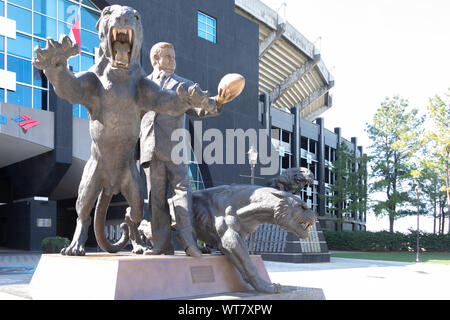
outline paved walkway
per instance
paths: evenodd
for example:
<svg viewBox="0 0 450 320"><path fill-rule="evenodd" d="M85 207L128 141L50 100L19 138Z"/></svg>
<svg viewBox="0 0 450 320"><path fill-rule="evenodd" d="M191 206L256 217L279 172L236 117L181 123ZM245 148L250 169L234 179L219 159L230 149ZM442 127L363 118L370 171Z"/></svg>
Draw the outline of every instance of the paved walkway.
<svg viewBox="0 0 450 320"><path fill-rule="evenodd" d="M446 300L450 300L450 266L437 264L423 263L409 263L339 258L331 258L331 263L305 264L298 264L271 262L265 262L266 267L273 282L298 286L322 288L327 300Z"/></svg>
<svg viewBox="0 0 450 320"><path fill-rule="evenodd" d="M379 261L339 258L331 258L331 263L317 263L299 264L265 261L266 267L272 281L285 285L290 285L317 288L321 288L327 300L376 300L380 299L395 300L402 300L417 299L421 300L434 299L450 300L450 266L426 263L410 263ZM37 266L40 258L40 253L12 252L0 251L0 300L21 299L30 299L28 292L28 285L32 277L32 267Z"/></svg>

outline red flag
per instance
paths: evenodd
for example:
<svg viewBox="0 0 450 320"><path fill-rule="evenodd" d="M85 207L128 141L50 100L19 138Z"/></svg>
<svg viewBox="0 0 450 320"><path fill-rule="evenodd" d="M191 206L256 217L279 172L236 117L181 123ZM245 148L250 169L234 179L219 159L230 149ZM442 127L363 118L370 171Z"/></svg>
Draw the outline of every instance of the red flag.
<svg viewBox="0 0 450 320"><path fill-rule="evenodd" d="M76 42L81 49L81 45L80 26L80 10L79 8L77 16L72 26L71 33L70 31L69 38L73 41L71 42Z"/></svg>

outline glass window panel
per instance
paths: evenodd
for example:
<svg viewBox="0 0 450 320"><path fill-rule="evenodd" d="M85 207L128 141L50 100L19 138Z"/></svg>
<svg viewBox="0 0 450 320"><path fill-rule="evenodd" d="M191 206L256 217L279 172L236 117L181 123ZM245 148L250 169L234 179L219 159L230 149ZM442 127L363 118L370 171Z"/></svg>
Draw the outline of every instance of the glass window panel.
<svg viewBox="0 0 450 320"><path fill-rule="evenodd" d="M20 6L28 8L28 9L32 9L32 0L9 0L8 2L10 3L14 3L20 5Z"/></svg>
<svg viewBox="0 0 450 320"><path fill-rule="evenodd" d="M99 10L91 1L87 0L82 0L82 4L83 4L92 8Z"/></svg>
<svg viewBox="0 0 450 320"><path fill-rule="evenodd" d="M51 38L57 40L56 27L56 20L35 13L34 16L34 35L44 38L50 37Z"/></svg>
<svg viewBox="0 0 450 320"><path fill-rule="evenodd" d="M80 105L80 118L83 118L88 119L89 117L88 112L86 108L84 106Z"/></svg>
<svg viewBox="0 0 450 320"><path fill-rule="evenodd" d="M94 57L83 53L81 55L81 70L79 71L87 71L94 63Z"/></svg>
<svg viewBox="0 0 450 320"><path fill-rule="evenodd" d="M212 35L215 35L215 29L213 27L209 26L207 26L206 31Z"/></svg>
<svg viewBox="0 0 450 320"><path fill-rule="evenodd" d="M197 181L198 179L197 171L198 169L197 164L194 163L189 165L191 174L194 180Z"/></svg>
<svg viewBox="0 0 450 320"><path fill-rule="evenodd" d="M75 117L79 117L79 109L80 105L78 104L74 104L73 107L73 116Z"/></svg>
<svg viewBox="0 0 450 320"><path fill-rule="evenodd" d="M34 85L39 87L48 88L48 81L46 77L46 76L42 70L40 70L33 66L33 83Z"/></svg>
<svg viewBox="0 0 450 320"><path fill-rule="evenodd" d="M216 23L215 19L211 18L208 17L207 19L207 23L212 26L215 27Z"/></svg>
<svg viewBox="0 0 450 320"><path fill-rule="evenodd" d="M56 18L56 1L54 0L34 0L34 11L39 12L45 14L54 18Z"/></svg>
<svg viewBox="0 0 450 320"><path fill-rule="evenodd" d="M75 117L79 118L80 116L80 105L78 104L73 104L72 107L72 115Z"/></svg>
<svg viewBox="0 0 450 320"><path fill-rule="evenodd" d="M81 50L91 53L95 53L94 47L99 47L100 42L97 34L94 34L90 32L83 30L81 30Z"/></svg>
<svg viewBox="0 0 450 320"><path fill-rule="evenodd" d="M32 16L31 11L8 4L7 17L16 21L16 26L17 30L23 31L31 34L32 30Z"/></svg>
<svg viewBox="0 0 450 320"><path fill-rule="evenodd" d="M57 39L59 40L61 35L69 35L71 31L71 26L68 25L68 24L58 21L58 35Z"/></svg>
<svg viewBox="0 0 450 320"><path fill-rule="evenodd" d="M208 33L206 38L208 41L215 42L215 40L214 36L213 36L209 34Z"/></svg>
<svg viewBox="0 0 450 320"><path fill-rule="evenodd" d="M31 98L32 96L32 89L33 88L18 84L16 86L16 91L12 91L8 90L7 93L7 102L13 104L19 105L32 108Z"/></svg>
<svg viewBox="0 0 450 320"><path fill-rule="evenodd" d="M4 58L4 54L2 53L0 53L0 69L5 69Z"/></svg>
<svg viewBox="0 0 450 320"><path fill-rule="evenodd" d="M76 18L78 13L79 5L73 3L66 0L58 0L58 19L66 22L70 24L71 25L73 24Z"/></svg>
<svg viewBox="0 0 450 320"><path fill-rule="evenodd" d="M31 84L31 61L22 59L8 55L7 60L7 71L11 71L16 73L16 81Z"/></svg>
<svg viewBox="0 0 450 320"><path fill-rule="evenodd" d="M0 89L0 102L5 102L5 90L1 88Z"/></svg>
<svg viewBox="0 0 450 320"><path fill-rule="evenodd" d="M72 67L72 70L74 73L79 72L79 55L69 58L68 63L68 65Z"/></svg>
<svg viewBox="0 0 450 320"><path fill-rule="evenodd" d="M22 57L30 59L32 58L32 42L31 37L18 33L16 35L16 39L9 38L7 39L8 43L8 53L16 55Z"/></svg>
<svg viewBox="0 0 450 320"><path fill-rule="evenodd" d="M47 95L48 97L48 93L46 90L42 90L33 88L33 108L37 109L46 110L48 109L48 100Z"/></svg>
<svg viewBox="0 0 450 320"><path fill-rule="evenodd" d="M81 10L81 27L88 30L95 32L97 32L96 28L96 24L99 18L100 18L100 14L98 12L82 7Z"/></svg>
<svg viewBox="0 0 450 320"><path fill-rule="evenodd" d="M206 39L206 33L204 31L198 30L198 36L202 38Z"/></svg>
<svg viewBox="0 0 450 320"><path fill-rule="evenodd" d="M46 46L47 42L45 40L41 40L36 38L33 38L33 57L37 56L36 55L34 51L35 46L36 47L40 47L38 48L44 49Z"/></svg>
<svg viewBox="0 0 450 320"><path fill-rule="evenodd" d="M200 21L206 23L206 16L203 14L199 12L198 13L198 21Z"/></svg>
<svg viewBox="0 0 450 320"><path fill-rule="evenodd" d="M5 40L4 36L0 36L0 51L4 52L4 48Z"/></svg>
<svg viewBox="0 0 450 320"><path fill-rule="evenodd" d="M198 30L200 30L205 31L206 29L206 24L202 22L199 21L198 24Z"/></svg>
<svg viewBox="0 0 450 320"><path fill-rule="evenodd" d="M4 2L2 1L0 1L0 16L4 16Z"/></svg>

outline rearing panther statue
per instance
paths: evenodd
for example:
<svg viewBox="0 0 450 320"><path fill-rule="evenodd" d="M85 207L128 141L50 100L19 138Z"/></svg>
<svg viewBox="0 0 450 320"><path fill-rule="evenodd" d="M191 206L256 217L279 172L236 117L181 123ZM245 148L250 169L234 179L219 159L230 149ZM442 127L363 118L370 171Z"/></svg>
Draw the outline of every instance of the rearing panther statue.
<svg viewBox="0 0 450 320"><path fill-rule="evenodd" d="M198 107L211 111L215 110L216 105L209 102L208 96L195 85L188 88L182 84L176 92L161 90L158 85L145 77L145 73L140 64L140 53L143 40L143 32L140 14L131 7L116 5L105 7L96 26L99 31L100 45L95 64L87 71L74 74L67 68L67 58L79 54L80 48L66 36L58 42L48 38L46 49L36 48L33 63L38 69L42 69L53 86L57 95L73 104L81 104L89 111L89 129L92 140L91 155L85 166L79 187L76 208L78 216L76 229L71 244L60 253L67 255L84 255L88 228L91 222L90 213L96 201L94 228L98 244L105 251L116 252L126 245L129 236L135 253L142 253L144 245L137 233L137 226L143 217L143 188L135 160L135 147L139 136L141 115L150 110L174 116L181 115L191 108ZM115 244L110 244L104 233L105 216L112 196L121 192L132 209L126 218L128 228L124 225L123 237Z"/></svg>

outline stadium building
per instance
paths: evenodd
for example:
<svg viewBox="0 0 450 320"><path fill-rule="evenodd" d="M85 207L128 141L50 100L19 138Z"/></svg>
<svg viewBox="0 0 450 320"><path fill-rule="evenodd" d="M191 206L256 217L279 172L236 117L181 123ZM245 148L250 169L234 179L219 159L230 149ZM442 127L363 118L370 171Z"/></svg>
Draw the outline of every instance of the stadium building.
<svg viewBox="0 0 450 320"><path fill-rule="evenodd" d="M72 238L76 220L75 202L83 168L90 155L89 118L83 105L72 105L57 96L43 73L31 66L34 46L45 47L47 36L55 39L70 33L74 22L79 16L80 26L81 53L68 61L73 72L84 71L94 64L99 40L95 26L103 7L112 4L128 5L138 10L143 17L144 37L142 64L147 73L153 71L148 56L153 43L161 41L171 42L175 46L178 74L199 83L202 88L215 96L219 80L227 73L238 72L246 78L246 86L241 95L225 106L221 115L200 120L186 117L186 127L191 134L191 144L199 149L191 155L190 174L193 190L231 183L250 183L250 164L237 161L238 154L232 155L233 160L209 164L199 161L198 150L202 150L210 143L203 135L208 129L218 129L225 137L230 129L255 130L266 133L267 146L274 145L280 162L272 176L262 175L260 170L268 165L257 164L254 173L254 182L261 185L287 168L300 166L309 168L315 175L314 185L302 191L302 198L318 213L319 221L309 239L300 241L279 228L263 225L255 232L253 249L267 259L286 261L326 261L329 257L321 229L335 230L336 216L324 197L335 179L330 164L335 160L337 148L342 141L359 157L363 152L355 137L348 141L342 137L341 129L327 130L321 115L332 106L331 90L334 80L316 47L297 30L274 11L258 0L193 0L189 1L167 0L0 0L0 246L28 250L39 250L44 237L59 235ZM126 204L122 196L117 194L110 206L106 228L110 240L119 237L118 224L123 220ZM344 217L343 228L347 230L365 230L366 211L358 211ZM245 144L245 151L250 148L249 138L234 144L232 150L237 151L239 143ZM86 246L96 246L93 231Z"/></svg>

